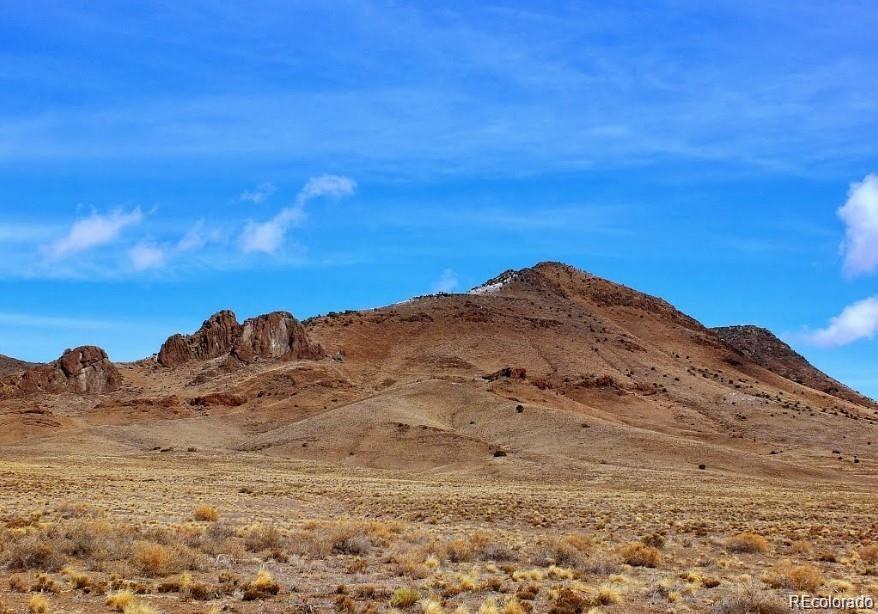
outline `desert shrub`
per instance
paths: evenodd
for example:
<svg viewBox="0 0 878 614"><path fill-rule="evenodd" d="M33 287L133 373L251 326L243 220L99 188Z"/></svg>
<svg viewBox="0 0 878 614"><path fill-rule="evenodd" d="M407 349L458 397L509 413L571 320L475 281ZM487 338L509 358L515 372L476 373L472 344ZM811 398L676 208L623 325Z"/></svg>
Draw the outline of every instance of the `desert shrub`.
<svg viewBox="0 0 878 614"><path fill-rule="evenodd" d="M7 569L14 571L34 570L49 571L58 571L65 563L65 558L45 536L37 533L33 533L22 537L7 544L2 553L2 562Z"/></svg>
<svg viewBox="0 0 878 614"><path fill-rule="evenodd" d="M243 534L244 544L247 550L253 552L259 552L271 549L279 548L284 544L283 533L272 524L260 524L251 525L243 530Z"/></svg>
<svg viewBox="0 0 878 614"><path fill-rule="evenodd" d="M125 525L112 524L106 520L98 519L77 519L54 529L52 533L66 554L77 557L90 559L96 561L118 560L126 557L128 553L130 540L128 538L136 532L133 528Z"/></svg>
<svg viewBox="0 0 878 614"><path fill-rule="evenodd" d="M219 514L215 507L205 503L199 503L194 509L193 514L194 520L201 521L214 522L219 519Z"/></svg>
<svg viewBox="0 0 878 614"><path fill-rule="evenodd" d="M585 564L589 552L593 546L593 540L588 536L577 534L571 534L552 538L540 542L532 557L532 562L539 565L552 564L570 567L581 567Z"/></svg>
<svg viewBox="0 0 878 614"><path fill-rule="evenodd" d="M134 603L135 599L135 594L131 591L126 589L108 595L105 602L107 606L108 606L119 612L124 612L128 606Z"/></svg>
<svg viewBox="0 0 878 614"><path fill-rule="evenodd" d="M412 588L402 587L393 591L390 600L391 607L400 608L406 608L414 606L420 599L420 594L416 589Z"/></svg>
<svg viewBox="0 0 878 614"><path fill-rule="evenodd" d="M819 569L812 565L795 565L786 560L766 572L762 580L773 588L783 588L801 591L814 592L826 582Z"/></svg>
<svg viewBox="0 0 878 614"><path fill-rule="evenodd" d="M150 577L159 577L181 572L186 569L196 569L200 566L198 554L184 545L170 546L144 541L139 541L134 544L131 561L134 566L142 575Z"/></svg>
<svg viewBox="0 0 878 614"><path fill-rule="evenodd" d="M395 566L396 573L414 578L423 578L430 574L425 562L428 557L425 551L420 548L409 548L395 551L390 555L390 560Z"/></svg>
<svg viewBox="0 0 878 614"><path fill-rule="evenodd" d="M460 562L467 562L473 560L473 550L469 543L461 539L456 539L444 543L441 549L441 558L457 563Z"/></svg>
<svg viewBox="0 0 878 614"><path fill-rule="evenodd" d="M768 551L769 545L767 540L762 536L758 534L750 532L742 532L730 538L726 542L725 547L729 552L764 553Z"/></svg>
<svg viewBox="0 0 878 614"><path fill-rule="evenodd" d="M624 562L629 565L637 567L648 567L653 568L658 566L661 561L661 554L657 549L639 542L633 542L623 546L620 550L620 554Z"/></svg>
<svg viewBox="0 0 878 614"><path fill-rule="evenodd" d="M28 612L32 614L41 614L49 612L49 605L48 601L43 595L35 594L30 599L28 603Z"/></svg>
<svg viewBox="0 0 878 614"><path fill-rule="evenodd" d="M243 599L246 600L264 599L276 595L280 590L280 585L266 569L260 569L256 577L245 585Z"/></svg>

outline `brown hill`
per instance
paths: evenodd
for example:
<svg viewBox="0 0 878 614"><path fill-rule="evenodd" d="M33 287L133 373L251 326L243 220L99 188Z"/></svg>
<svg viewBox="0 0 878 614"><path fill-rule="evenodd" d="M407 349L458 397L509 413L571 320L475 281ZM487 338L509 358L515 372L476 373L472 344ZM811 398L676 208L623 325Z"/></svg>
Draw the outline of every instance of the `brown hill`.
<svg viewBox="0 0 878 614"><path fill-rule="evenodd" d="M777 374L809 387L857 404L868 406L875 406L875 402L822 372L809 363L806 359L767 329L751 325L735 325L710 329L730 346L754 362Z"/></svg>
<svg viewBox="0 0 878 614"><path fill-rule="evenodd" d="M31 363L0 354L0 378L15 373L22 371L34 365Z"/></svg>
<svg viewBox="0 0 878 614"><path fill-rule="evenodd" d="M13 398L0 401L0 439L11 453L27 439L27 449L61 453L72 445L115 453L144 452L157 448L237 450L374 467L551 475L586 471L597 462L646 469L698 468L761 475L872 478L875 465L872 441L878 440L878 415L872 405L838 397L779 375L726 344L717 334L662 300L558 263L541 263L531 268L507 272L466 294L428 296L374 310L330 314L299 323L288 314L261 316L239 325L231 312L216 314L192 335L170 337L157 358L120 366L123 388L96 399L67 395L28 397L28 403L39 403L41 419L22 419L23 403Z"/></svg>

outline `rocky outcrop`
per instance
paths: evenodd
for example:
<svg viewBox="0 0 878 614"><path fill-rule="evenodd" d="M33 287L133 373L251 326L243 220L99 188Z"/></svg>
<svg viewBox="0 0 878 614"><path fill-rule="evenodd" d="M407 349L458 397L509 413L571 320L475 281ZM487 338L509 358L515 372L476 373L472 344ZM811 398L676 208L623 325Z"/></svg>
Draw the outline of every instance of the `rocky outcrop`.
<svg viewBox="0 0 878 614"><path fill-rule="evenodd" d="M170 337L162 346L158 355L158 362L164 366L174 367L194 359L204 360L218 357L229 353L241 335L242 327L237 321L235 314L229 310L223 310L213 315L202 324L198 331L191 335L185 335L177 334Z"/></svg>
<svg viewBox="0 0 878 614"><path fill-rule="evenodd" d="M875 407L875 402L825 374L816 368L784 342L767 329L751 325L737 325L710 329L729 346L753 362L781 376L806 386L845 400L869 407Z"/></svg>
<svg viewBox="0 0 878 614"><path fill-rule="evenodd" d="M83 346L70 350L66 350L60 358L50 363L33 367L10 377L4 383L6 388L25 393L34 392L60 393L65 392L92 394L98 394L116 391L121 387L122 379L117 367L111 362L103 349L93 346Z"/></svg>
<svg viewBox="0 0 878 614"><path fill-rule="evenodd" d="M235 357L245 362L250 362L258 358L297 359L311 359L323 357L323 351L319 346L311 343L304 328L290 313L278 311L256 317L245 321L239 338L232 352Z"/></svg>
<svg viewBox="0 0 878 614"><path fill-rule="evenodd" d="M323 349L310 341L303 326L289 312L274 312L246 320L243 324L239 324L233 312L226 310L214 315L203 323L200 329L192 335L173 335L163 344L158 356L158 362L165 367L174 367L192 360L205 360L226 355L246 363L262 359L314 359L323 357Z"/></svg>

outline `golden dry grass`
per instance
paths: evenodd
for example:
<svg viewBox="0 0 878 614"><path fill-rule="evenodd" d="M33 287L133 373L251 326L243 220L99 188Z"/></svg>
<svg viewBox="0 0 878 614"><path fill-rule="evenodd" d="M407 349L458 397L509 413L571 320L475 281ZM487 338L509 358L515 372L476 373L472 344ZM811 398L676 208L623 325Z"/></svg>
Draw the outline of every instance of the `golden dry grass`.
<svg viewBox="0 0 878 614"><path fill-rule="evenodd" d="M381 612L393 607L426 612L563 612L594 608L612 612L649 612L674 607L696 612L728 611L744 604L781 604L790 591L857 594L875 585L875 521L870 488L814 483L805 488L789 482L705 478L697 486L671 473L643 473L633 476L606 466L580 481L538 483L484 476L433 476L352 469L245 456L234 462L204 456L194 469L189 458L120 458L110 470L98 460L74 457L61 461L0 462L0 504L6 512L0 558L7 577L0 585L0 603L23 612L34 595L50 600L51 611L202 612L228 604L243 613L295 611L306 603L317 611ZM193 521L191 499L223 501L223 518L214 522ZM823 560L826 552L836 553L835 561ZM837 505L840 487L847 503ZM74 503L88 500L88 510Z"/></svg>

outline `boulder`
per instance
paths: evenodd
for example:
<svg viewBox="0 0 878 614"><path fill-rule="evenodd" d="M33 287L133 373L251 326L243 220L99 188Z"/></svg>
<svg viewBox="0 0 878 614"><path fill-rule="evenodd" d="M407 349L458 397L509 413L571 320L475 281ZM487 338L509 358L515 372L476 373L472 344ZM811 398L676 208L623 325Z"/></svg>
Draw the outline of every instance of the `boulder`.
<svg viewBox="0 0 878 614"><path fill-rule="evenodd" d="M22 392L46 392L53 393L70 392L87 394L113 392L121 387L122 379L118 369L109 359L105 351L97 346L84 346L66 350L60 358L50 363L33 367L14 377L15 381L9 383Z"/></svg>

